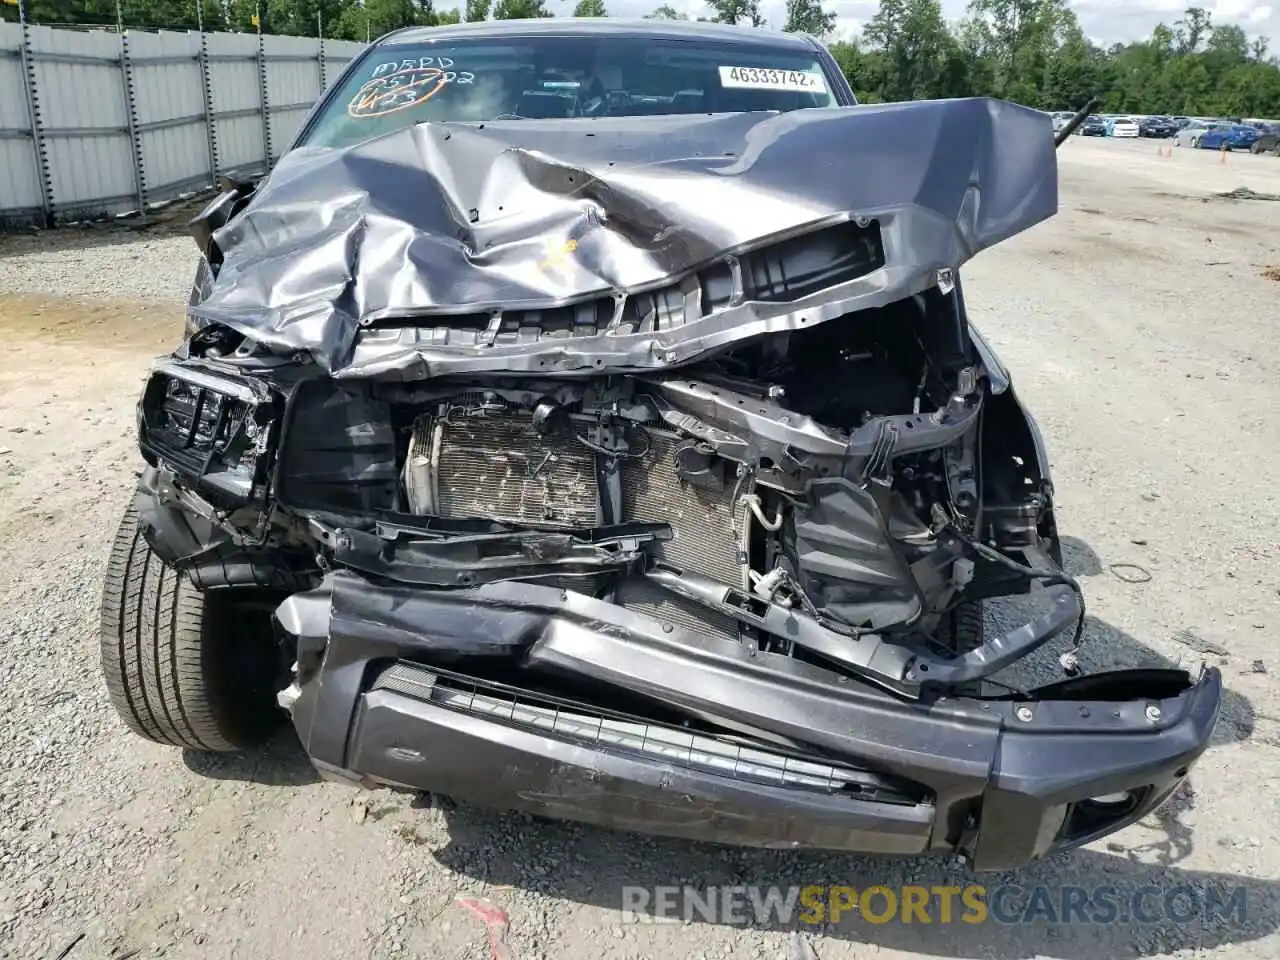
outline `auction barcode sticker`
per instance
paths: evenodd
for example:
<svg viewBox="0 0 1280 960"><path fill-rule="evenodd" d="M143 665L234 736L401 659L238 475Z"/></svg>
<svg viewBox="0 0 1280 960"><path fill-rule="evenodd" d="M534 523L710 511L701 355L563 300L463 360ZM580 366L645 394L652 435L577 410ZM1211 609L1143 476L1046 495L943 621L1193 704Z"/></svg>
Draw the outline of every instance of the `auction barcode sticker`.
<svg viewBox="0 0 1280 960"><path fill-rule="evenodd" d="M821 93L827 93L827 86L825 78L821 71L798 71L763 67L731 66L718 66L722 88L753 89Z"/></svg>

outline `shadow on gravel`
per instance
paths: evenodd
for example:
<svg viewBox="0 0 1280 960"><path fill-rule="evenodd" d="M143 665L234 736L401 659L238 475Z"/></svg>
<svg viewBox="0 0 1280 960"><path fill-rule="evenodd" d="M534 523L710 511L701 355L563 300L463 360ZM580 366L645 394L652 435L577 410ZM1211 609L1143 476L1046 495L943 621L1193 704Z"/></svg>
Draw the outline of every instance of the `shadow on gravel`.
<svg viewBox="0 0 1280 960"><path fill-rule="evenodd" d="M1070 536L1060 536L1063 558L1063 564L1067 572L1078 579L1097 575L1103 572L1101 561L1092 548L1084 541L1078 538Z"/></svg>
<svg viewBox="0 0 1280 960"><path fill-rule="evenodd" d="M9 257L70 250L80 250L131 243L150 238L156 239L187 234L187 223L201 210L202 202L191 202L166 208L143 219L128 219L46 229L23 227L0 231L0 262ZM195 250L194 239L191 250Z"/></svg>
<svg viewBox="0 0 1280 960"><path fill-rule="evenodd" d="M184 751L183 760L188 769L201 776L217 780L233 780L270 786L297 787L319 782L319 778L302 748L292 727L286 725L262 748L238 754L219 754Z"/></svg>
<svg viewBox="0 0 1280 960"><path fill-rule="evenodd" d="M836 923L812 926L799 921L802 904L786 920L768 911L749 926L765 930L797 929L848 942L939 957L1019 959L1034 956L1087 960L1140 958L1193 947L1203 950L1262 939L1280 930L1280 883L1231 874L1181 869L1161 860L1171 849L1180 857L1190 828L1181 822L1194 799L1174 800L1156 823L1136 829L1151 833L1151 841L1117 853L1084 850L1056 857L1012 875L979 874L942 859L915 861L720 848L710 845L645 838L458 807L445 813L452 841L435 856L452 870L493 885L507 885L614 911L623 909L623 887L691 887L704 902L714 888L747 885L778 888L782 897L790 887L845 885L860 891L872 886L984 887L989 913L984 923L965 922L958 898L951 923L942 923L937 899L928 906L931 922L872 922L851 910ZM1080 912L1064 913L1066 897L1089 897ZM696 909L690 911L692 924L731 925L706 920ZM886 912L885 899L877 894L872 911ZM600 922L626 926L620 913ZM1101 904L1114 904L1113 918L1108 921Z"/></svg>

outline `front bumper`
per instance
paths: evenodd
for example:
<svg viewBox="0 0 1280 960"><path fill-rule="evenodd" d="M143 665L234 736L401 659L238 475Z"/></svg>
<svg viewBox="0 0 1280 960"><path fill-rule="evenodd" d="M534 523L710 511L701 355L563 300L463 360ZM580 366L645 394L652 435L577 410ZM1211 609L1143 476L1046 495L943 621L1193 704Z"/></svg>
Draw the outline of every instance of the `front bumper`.
<svg viewBox="0 0 1280 960"><path fill-rule="evenodd" d="M293 595L277 611L277 622L298 646L298 682L281 697L316 768L335 778L433 791L488 806L689 839L774 848L812 847L884 854L962 853L980 870L1006 870L1116 831L1154 810L1173 792L1207 745L1220 708L1221 674L1210 667L1193 680L1180 671L1128 671L1084 677L1037 690L1032 701L946 698L927 703L901 699L808 664L688 632L581 594L509 581L453 592L375 583L342 571L313 591ZM703 721L697 730L679 722L643 721L620 705L629 703ZM500 663L519 663L518 688L473 679ZM617 713L550 695L550 688L594 691L593 700L615 704Z"/></svg>

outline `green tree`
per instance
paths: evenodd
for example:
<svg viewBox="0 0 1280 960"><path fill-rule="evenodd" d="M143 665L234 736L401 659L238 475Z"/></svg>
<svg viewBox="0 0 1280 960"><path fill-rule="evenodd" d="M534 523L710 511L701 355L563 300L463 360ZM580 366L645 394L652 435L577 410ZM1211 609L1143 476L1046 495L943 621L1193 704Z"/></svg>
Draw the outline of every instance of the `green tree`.
<svg viewBox="0 0 1280 960"><path fill-rule="evenodd" d="M487 20L491 12L491 0L466 0L465 19L468 22L477 22Z"/></svg>
<svg viewBox="0 0 1280 960"><path fill-rule="evenodd" d="M375 39L397 29L412 26L433 26L441 23L441 17L435 11L431 0L364 0L359 4L348 1L333 32L326 31L326 35L355 40ZM264 30L277 33L290 31L280 29L268 14L263 25ZM291 3L297 0L271 0L272 3ZM456 12L450 11L445 17L456 17ZM310 35L314 35L314 24Z"/></svg>
<svg viewBox="0 0 1280 960"><path fill-rule="evenodd" d="M1175 22L1175 30L1180 53L1193 53L1198 52L1201 42L1212 32L1211 15L1207 10L1197 7L1186 8L1183 18Z"/></svg>
<svg viewBox="0 0 1280 960"><path fill-rule="evenodd" d="M981 55L989 61L991 82L996 95L1028 105L1047 106L1042 95L1044 80L1064 33L1073 22L1063 0L971 0L969 11Z"/></svg>
<svg viewBox="0 0 1280 960"><path fill-rule="evenodd" d="M261 5L264 32L297 36L317 36L321 27L325 36L332 37L344 32L344 19L350 17L358 6L351 0L264 0ZM244 3L238 5L245 20L245 29L252 29L251 19L255 5ZM410 9L416 5L406 0L403 6ZM410 19L404 25L419 21ZM429 2L425 8L430 11Z"/></svg>
<svg viewBox="0 0 1280 960"><path fill-rule="evenodd" d="M1078 109L1101 91L1105 66L1105 54L1087 40L1073 14L1067 11L1068 23L1064 26L1062 42L1048 60L1042 102L1051 109Z"/></svg>
<svg viewBox="0 0 1280 960"><path fill-rule="evenodd" d="M952 59L959 60L959 52L943 21L939 0L882 0L878 11L864 27L863 37L879 56L866 64L885 100L925 99L942 95Z"/></svg>
<svg viewBox="0 0 1280 960"><path fill-rule="evenodd" d="M220 0L120 0L119 16L126 28L161 28L178 30L195 29L203 22L207 30L226 29L227 24L224 3ZM116 26L118 14L116 0L25 0L25 10L29 22L52 25L64 24ZM17 4L0 3L0 20L16 21L19 16ZM202 11L197 11L197 2L203 4Z"/></svg>
<svg viewBox="0 0 1280 960"><path fill-rule="evenodd" d="M607 17L608 14L604 5L603 0L579 0L574 10L573 16L578 17Z"/></svg>
<svg viewBox="0 0 1280 960"><path fill-rule="evenodd" d="M830 44L829 49L834 59L849 82L860 102L870 103L883 100L875 86L875 77L879 74L869 68L869 63L878 55L865 52L856 41L838 41Z"/></svg>
<svg viewBox="0 0 1280 960"><path fill-rule="evenodd" d="M657 8L650 14L646 15L645 19L689 20L687 15L674 9L670 4L663 4Z"/></svg>
<svg viewBox="0 0 1280 960"><path fill-rule="evenodd" d="M834 32L837 14L823 10L820 0L786 0L786 19L783 31L809 34L818 37L825 37Z"/></svg>
<svg viewBox="0 0 1280 960"><path fill-rule="evenodd" d="M1205 56L1227 68L1241 65L1251 58L1251 48L1248 38L1243 29L1235 25L1214 27L1206 46Z"/></svg>
<svg viewBox="0 0 1280 960"><path fill-rule="evenodd" d="M544 0L497 0L492 13L494 19L518 19L549 18L554 15L545 8Z"/></svg>
<svg viewBox="0 0 1280 960"><path fill-rule="evenodd" d="M745 22L756 28L764 26L766 21L759 9L759 0L709 0L709 4L714 10L713 22L729 24L737 24Z"/></svg>

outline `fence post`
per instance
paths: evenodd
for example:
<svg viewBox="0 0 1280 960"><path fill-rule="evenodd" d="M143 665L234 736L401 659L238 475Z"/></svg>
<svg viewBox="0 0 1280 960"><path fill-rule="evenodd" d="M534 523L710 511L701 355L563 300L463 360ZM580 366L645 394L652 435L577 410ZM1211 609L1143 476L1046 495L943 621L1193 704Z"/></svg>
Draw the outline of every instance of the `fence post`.
<svg viewBox="0 0 1280 960"><path fill-rule="evenodd" d="M216 118L215 113L208 44L208 36L202 29L199 33L199 53L198 58L200 67L207 143L209 162L210 184L216 187L219 170L217 146Z"/></svg>
<svg viewBox="0 0 1280 960"><path fill-rule="evenodd" d="M143 150L138 125L136 102L136 93L133 80L133 72L128 43L128 31L120 32L121 46L120 63L124 88L127 126L135 163L135 181L139 216L146 214L146 187Z"/></svg>
<svg viewBox="0 0 1280 960"><path fill-rule="evenodd" d="M34 60L34 51L31 45L31 26L23 17L20 54L33 147L41 193L42 213L45 228L54 226L54 196L51 171L43 130Z"/></svg>
<svg viewBox="0 0 1280 960"><path fill-rule="evenodd" d="M272 160L270 110L264 34L259 33L258 40L258 70L259 74L261 113L263 129L265 171L270 171Z"/></svg>
<svg viewBox="0 0 1280 960"><path fill-rule="evenodd" d="M319 66L320 95L326 88L326 64L325 41L322 33L319 38L318 62Z"/></svg>

